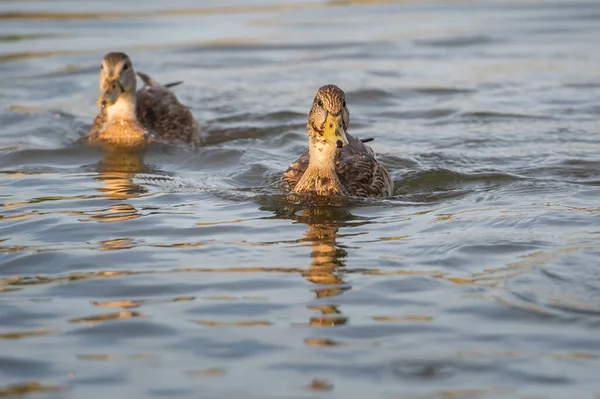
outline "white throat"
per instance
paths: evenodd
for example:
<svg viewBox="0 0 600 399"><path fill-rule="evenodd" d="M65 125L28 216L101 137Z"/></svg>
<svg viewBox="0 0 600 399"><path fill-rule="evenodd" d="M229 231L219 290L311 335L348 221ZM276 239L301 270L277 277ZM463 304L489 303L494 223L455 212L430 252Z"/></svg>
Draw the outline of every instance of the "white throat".
<svg viewBox="0 0 600 399"><path fill-rule="evenodd" d="M123 93L118 99L115 104L107 108L107 121L113 123L119 120L136 121L135 107L136 109L135 97L130 94Z"/></svg>
<svg viewBox="0 0 600 399"><path fill-rule="evenodd" d="M316 169L328 173L333 173L335 176L335 161L337 148L318 139L314 139L313 143L309 147L309 152L310 156L308 169Z"/></svg>

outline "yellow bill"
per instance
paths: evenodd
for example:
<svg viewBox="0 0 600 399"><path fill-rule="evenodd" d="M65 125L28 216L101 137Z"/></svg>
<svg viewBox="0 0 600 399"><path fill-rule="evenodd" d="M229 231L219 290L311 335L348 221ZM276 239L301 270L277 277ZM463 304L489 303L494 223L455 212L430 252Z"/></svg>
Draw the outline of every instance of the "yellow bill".
<svg viewBox="0 0 600 399"><path fill-rule="evenodd" d="M326 120L323 135L327 143L335 145L340 148L349 144L343 125L342 115L341 112L338 116L328 115Z"/></svg>
<svg viewBox="0 0 600 399"><path fill-rule="evenodd" d="M102 108L114 105L122 92L120 83L117 81L109 81L105 86L102 92L96 102L97 106L102 107Z"/></svg>

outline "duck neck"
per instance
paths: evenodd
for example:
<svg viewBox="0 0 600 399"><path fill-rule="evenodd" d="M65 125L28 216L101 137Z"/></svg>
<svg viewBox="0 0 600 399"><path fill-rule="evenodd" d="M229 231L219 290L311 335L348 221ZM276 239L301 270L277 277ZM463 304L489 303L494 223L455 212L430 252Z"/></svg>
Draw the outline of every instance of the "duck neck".
<svg viewBox="0 0 600 399"><path fill-rule="evenodd" d="M317 135L309 131L309 164L306 170L297 184L295 188L295 192L313 192L322 195L328 195L343 194L344 192L336 172L336 160L337 148L320 140Z"/></svg>
<svg viewBox="0 0 600 399"><path fill-rule="evenodd" d="M120 121L136 121L136 117L135 110L136 106L135 95L131 93L122 93L114 104L106 109L107 111L107 119L109 123L114 123Z"/></svg>
<svg viewBox="0 0 600 399"><path fill-rule="evenodd" d="M337 152L337 148L311 136L309 140L309 156L310 154L309 165L307 170L318 171L320 175L325 175L335 177L337 179L335 171L335 160Z"/></svg>

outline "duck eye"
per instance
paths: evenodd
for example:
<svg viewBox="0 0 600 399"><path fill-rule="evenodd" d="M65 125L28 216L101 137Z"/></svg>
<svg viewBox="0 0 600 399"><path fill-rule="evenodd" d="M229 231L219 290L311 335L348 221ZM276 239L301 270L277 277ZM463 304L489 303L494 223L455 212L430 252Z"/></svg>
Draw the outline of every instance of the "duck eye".
<svg viewBox="0 0 600 399"><path fill-rule="evenodd" d="M123 70L128 70L129 66L128 64L125 64L123 68Z"/></svg>
<svg viewBox="0 0 600 399"><path fill-rule="evenodd" d="M323 103L321 99L317 99L319 100L317 102L318 106L322 107L323 105Z"/></svg>

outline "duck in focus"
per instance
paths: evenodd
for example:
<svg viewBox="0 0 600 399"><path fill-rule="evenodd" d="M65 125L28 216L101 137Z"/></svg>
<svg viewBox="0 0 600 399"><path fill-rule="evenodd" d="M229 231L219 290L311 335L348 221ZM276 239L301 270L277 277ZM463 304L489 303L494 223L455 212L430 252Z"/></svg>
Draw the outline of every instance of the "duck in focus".
<svg viewBox="0 0 600 399"><path fill-rule="evenodd" d="M101 92L96 104L101 108L85 141L106 143L113 146L132 148L144 147L153 140L174 144L198 145L200 141L200 128L189 109L180 103L170 87L182 82L163 85L141 72L137 73L146 85L136 93L136 75L130 58L123 52L112 52L105 55L102 61L99 83Z"/></svg>
<svg viewBox="0 0 600 399"><path fill-rule="evenodd" d="M101 65L99 83L101 93L96 102L101 109L97 115L86 141L104 143L116 146L129 148L144 147L149 141L150 135L148 131L136 117L136 77L131 60L125 53L113 52L104 56Z"/></svg>
<svg viewBox="0 0 600 399"><path fill-rule="evenodd" d="M325 196L347 195L362 197L377 197L392 196L393 184L390 175L376 159L373 150L362 141L348 134L349 115L344 91L334 85L324 85L317 92L309 114L307 128L309 149L285 171L280 181L284 189L297 193L307 193Z"/></svg>

